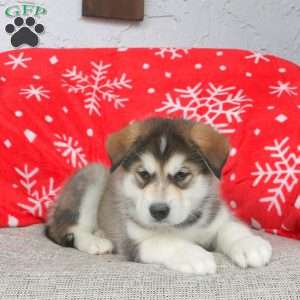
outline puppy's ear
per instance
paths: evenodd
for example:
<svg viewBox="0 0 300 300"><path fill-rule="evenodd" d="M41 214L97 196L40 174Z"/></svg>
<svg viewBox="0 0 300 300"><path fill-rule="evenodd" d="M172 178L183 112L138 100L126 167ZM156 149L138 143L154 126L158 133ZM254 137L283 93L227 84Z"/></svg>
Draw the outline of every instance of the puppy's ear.
<svg viewBox="0 0 300 300"><path fill-rule="evenodd" d="M216 177L220 178L223 167L227 159L229 151L229 144L226 137L215 130L211 127L207 125L199 123L193 123L193 124L190 130L190 136L193 143L197 146L205 161L208 166L215 175Z"/></svg>
<svg viewBox="0 0 300 300"><path fill-rule="evenodd" d="M126 155L129 151L131 147L137 139L137 138L140 134L140 123L138 122L133 122L133 123L122 129L121 130L111 134L108 138L106 142L106 148L110 158L112 162L112 169L116 169L122 161L122 160Z"/></svg>

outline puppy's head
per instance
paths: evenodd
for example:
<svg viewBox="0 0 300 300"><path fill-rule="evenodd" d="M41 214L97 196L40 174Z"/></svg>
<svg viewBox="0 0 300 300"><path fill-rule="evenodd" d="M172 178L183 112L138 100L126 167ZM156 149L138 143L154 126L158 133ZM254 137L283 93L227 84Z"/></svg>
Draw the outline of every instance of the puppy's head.
<svg viewBox="0 0 300 300"><path fill-rule="evenodd" d="M142 122L136 122L110 136L107 143L107 149L113 164L112 169L120 169L119 188L123 197L123 204L129 217L140 224L147 227L168 226L173 226L177 227L190 225L202 219L204 224L212 213L216 192L215 178L220 177L221 171L227 157L229 148L225 138L210 127L200 123L194 123L189 121L165 119L149 119Z"/></svg>

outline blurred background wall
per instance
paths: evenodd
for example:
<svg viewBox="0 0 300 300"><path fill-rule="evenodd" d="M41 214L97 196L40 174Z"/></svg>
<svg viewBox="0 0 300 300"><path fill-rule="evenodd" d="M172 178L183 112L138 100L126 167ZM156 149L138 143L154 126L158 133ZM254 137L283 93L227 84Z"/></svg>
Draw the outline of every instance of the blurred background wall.
<svg viewBox="0 0 300 300"><path fill-rule="evenodd" d="M94 47L115 46L119 47L138 46L203 47L242 48L275 54L300 63L300 0L145 0L145 19L142 23L88 18L81 17L81 0L59 0L37 1L28 1L47 8L47 14L38 18L39 22L45 25L46 31L41 36L40 47ZM0 50L12 49L9 39L9 35L4 30L6 24L12 22L13 18L5 15L5 8L21 1L0 0Z"/></svg>

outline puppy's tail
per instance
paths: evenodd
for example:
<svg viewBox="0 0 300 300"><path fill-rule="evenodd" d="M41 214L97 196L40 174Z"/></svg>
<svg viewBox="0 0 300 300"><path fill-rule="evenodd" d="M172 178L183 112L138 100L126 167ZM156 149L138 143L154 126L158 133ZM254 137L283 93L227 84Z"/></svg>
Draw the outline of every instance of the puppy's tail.
<svg viewBox="0 0 300 300"><path fill-rule="evenodd" d="M97 216L99 204L105 189L109 173L107 169L101 165L94 163L96 164L91 164L81 169L66 182L54 206L48 209L48 218L45 229L46 236L57 244L67 247L76 247L76 235L83 233L87 235L91 234L97 229Z"/></svg>

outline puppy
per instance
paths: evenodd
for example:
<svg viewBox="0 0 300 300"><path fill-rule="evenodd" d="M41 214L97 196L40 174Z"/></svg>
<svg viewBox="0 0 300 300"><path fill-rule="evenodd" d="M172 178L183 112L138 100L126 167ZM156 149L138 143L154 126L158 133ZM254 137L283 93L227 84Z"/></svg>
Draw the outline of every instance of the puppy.
<svg viewBox="0 0 300 300"><path fill-rule="evenodd" d="M216 272L216 265L213 254L207 249L222 252L241 268L265 266L270 260L273 251L269 242L256 235L246 226L232 216L218 195L219 177L229 151L227 139L210 127L202 124L181 120L159 119L149 119L141 122L136 122L108 137L107 150L112 161L111 174L101 164L90 164L71 177L64 187L58 199L56 207L52 208L46 228L48 237L62 246L72 246L80 250L93 254L104 254L114 251L126 255L128 259L144 263L160 264L174 270L190 273L211 274Z"/></svg>

